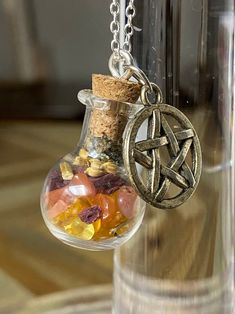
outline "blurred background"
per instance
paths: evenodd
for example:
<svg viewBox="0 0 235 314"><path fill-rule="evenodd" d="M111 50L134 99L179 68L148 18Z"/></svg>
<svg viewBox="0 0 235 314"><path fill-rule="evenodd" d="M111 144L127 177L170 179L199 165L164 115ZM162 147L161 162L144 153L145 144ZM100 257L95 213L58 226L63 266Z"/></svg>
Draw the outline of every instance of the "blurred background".
<svg viewBox="0 0 235 314"><path fill-rule="evenodd" d="M110 0L0 0L0 201L0 314L23 313L43 314L100 313L111 304L112 252L88 252L67 247L52 236L44 225L40 212L39 199L43 183L48 171L57 160L73 149L79 139L85 108L77 101L78 90L91 87L91 73L108 73L108 59L111 53L110 48L111 35L109 28L111 17L109 10ZM178 275L178 269L183 269L185 253L191 261L182 274L189 278L193 274L206 277L221 271L227 264L227 244L230 236L227 221L227 186L221 178L220 166L230 158L230 142L232 135L232 95L230 83L233 57L233 35L234 5L232 0L188 1L138 0L135 26L142 32L136 32L133 41L133 52L139 64L152 80L159 82L169 104L178 105L191 116L202 143L204 166L204 174L195 204L204 204L188 214L187 220L183 214L173 216L173 225L171 219L157 219L157 224L161 224L161 254L156 254L157 273L162 271L167 276ZM187 249L182 239L189 239ZM82 310L73 308L82 303ZM220 266L222 251L225 257ZM140 256L144 256L139 243ZM175 265L169 272L169 264ZM182 12L182 20L177 20ZM138 259L136 266L142 265ZM159 6L164 9L155 11ZM179 2L183 6L178 10ZM162 20L161 27L156 27ZM169 237L169 229L173 236ZM208 4L208 9L202 7ZM176 245L181 249L175 250Z"/></svg>
<svg viewBox="0 0 235 314"><path fill-rule="evenodd" d="M110 36L109 25L111 18L109 11L110 0L95 1L91 0L0 0L0 141L1 145L0 162L0 200L0 313L18 313L26 309L31 313L44 313L40 308L42 304L70 302L81 293L91 296L93 292L97 293L97 288L86 288L100 284L110 284L112 279L112 252L95 253L78 250L65 246L52 237L42 221L39 204L40 193L45 176L56 160L73 149L79 139L84 112L84 108L77 100L77 92L81 89L91 87L91 73L108 73L107 62L110 52ZM111 293L110 286L105 286L104 291ZM86 289L91 289L88 294Z"/></svg>

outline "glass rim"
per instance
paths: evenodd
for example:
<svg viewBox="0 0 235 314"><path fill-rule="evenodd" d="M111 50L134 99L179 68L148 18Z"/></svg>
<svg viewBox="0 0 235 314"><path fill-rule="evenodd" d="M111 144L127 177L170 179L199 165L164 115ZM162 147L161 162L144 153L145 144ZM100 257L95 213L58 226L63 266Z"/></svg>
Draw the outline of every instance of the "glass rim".
<svg viewBox="0 0 235 314"><path fill-rule="evenodd" d="M98 106L102 106L114 104L122 104L127 106L136 110L143 108L144 106L138 99L136 103L135 103L116 101L115 100L102 98L94 95L91 89L84 89L80 91L79 91L77 95L78 101L87 106L92 106L91 103L94 103L98 105Z"/></svg>

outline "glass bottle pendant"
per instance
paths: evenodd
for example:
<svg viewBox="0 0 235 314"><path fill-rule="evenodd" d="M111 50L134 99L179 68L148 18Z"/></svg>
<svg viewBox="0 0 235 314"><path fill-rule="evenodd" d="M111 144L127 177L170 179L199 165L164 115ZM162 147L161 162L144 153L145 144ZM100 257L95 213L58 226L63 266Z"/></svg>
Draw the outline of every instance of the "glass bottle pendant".
<svg viewBox="0 0 235 314"><path fill-rule="evenodd" d="M126 241L136 232L142 221L145 209L145 203L136 193L130 183L124 167L122 156L122 137L127 122L141 109L141 105L132 104L104 99L94 96L90 90L79 91L78 97L81 102L86 105L86 112L80 141L78 147L59 161L50 171L46 179L41 196L41 205L43 217L47 226L53 235L68 245L89 250L96 250L113 249Z"/></svg>

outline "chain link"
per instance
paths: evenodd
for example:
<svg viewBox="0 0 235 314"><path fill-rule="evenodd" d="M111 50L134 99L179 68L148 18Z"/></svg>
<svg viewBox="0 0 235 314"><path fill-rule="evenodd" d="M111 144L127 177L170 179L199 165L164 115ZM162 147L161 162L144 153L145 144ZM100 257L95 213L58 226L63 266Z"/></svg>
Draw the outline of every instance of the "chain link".
<svg viewBox="0 0 235 314"><path fill-rule="evenodd" d="M133 35L134 34L133 19L135 17L136 13L136 9L134 4L134 0L130 0L129 3L129 4L126 9L127 24L125 26L124 31L125 35L125 39L123 47L123 49L131 53L132 47L131 42L131 38Z"/></svg>
<svg viewBox="0 0 235 314"><path fill-rule="evenodd" d="M120 7L119 0L112 0L110 7L110 11L113 17L113 19L110 25L110 30L113 35L113 39L111 42L111 49L113 52L109 60L109 68L111 72L114 77L121 77L127 80L133 78L142 85L141 94L141 100L144 105L151 105L156 103L158 104L163 102L163 96L161 90L159 86L149 81L145 73L135 65L131 52L132 49L131 38L133 36L134 32L133 20L136 15L136 9L134 4L134 0L130 0L125 12L127 22L124 28L124 41L122 49L120 46L120 24L119 20L120 14ZM121 69L125 72L121 73L120 69Z"/></svg>
<svg viewBox="0 0 235 314"><path fill-rule="evenodd" d="M110 11L113 17L113 20L110 25L110 30L113 35L113 39L111 42L111 49L115 54L119 54L120 48L119 36L120 32L120 25L119 21L120 9L119 1L117 0L112 0L112 2L110 6Z"/></svg>
<svg viewBox="0 0 235 314"><path fill-rule="evenodd" d="M120 7L119 0L112 0L112 2L110 6L110 13L112 14L113 18L113 19L110 25L110 30L113 35L113 39L111 42L111 50L116 54L120 55L120 24L119 20L120 12ZM127 22L124 28L124 39L123 50L128 52L130 53L132 49L131 41L131 37L132 37L134 33L133 20L136 14L136 8L135 10L134 0L129 0L129 3L126 9L125 13L127 18Z"/></svg>

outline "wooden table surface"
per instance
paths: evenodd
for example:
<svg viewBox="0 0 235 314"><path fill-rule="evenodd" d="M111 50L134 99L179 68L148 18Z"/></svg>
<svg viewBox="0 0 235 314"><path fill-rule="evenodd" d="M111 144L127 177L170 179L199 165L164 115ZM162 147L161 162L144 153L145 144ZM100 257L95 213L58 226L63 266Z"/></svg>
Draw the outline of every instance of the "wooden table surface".
<svg viewBox="0 0 235 314"><path fill-rule="evenodd" d="M25 303L23 307L16 314L79 314L111 314L112 310L112 285L100 285L98 286L93 286L71 290L64 292L59 292L45 296L35 298Z"/></svg>
<svg viewBox="0 0 235 314"><path fill-rule="evenodd" d="M71 248L61 243L52 236L46 228L42 219L39 204L40 191L47 172L57 159L73 149L79 139L81 127L79 122L9 122L0 122L0 143L1 147L0 160L0 197L1 201L0 210L0 272L0 285L0 304L15 304L22 299L86 286L104 284L110 284L112 280L112 251L102 252L90 252ZM4 294L4 288L8 286L11 293ZM16 283L17 289L11 289Z"/></svg>
<svg viewBox="0 0 235 314"><path fill-rule="evenodd" d="M36 297L57 293L72 293L73 289L79 289L79 295L87 286L110 284L112 280L112 252L90 252L74 249L64 245L52 237L44 224L40 213L39 202L40 191L47 172L57 159L73 149L79 138L81 124L73 122L1 122L0 127L0 143L1 147L0 160L0 205L0 314L2 309L13 308L26 302L26 307L32 309L41 300ZM225 188L222 173L214 170L222 162L220 135L215 133L216 128L208 121L212 133L209 137L207 132L198 126L199 122L203 120L206 129L206 120L204 116L196 116L193 122L202 140L204 170L200 184L193 198L180 208L169 213L157 210L151 219L152 228L148 228L147 245L153 248L147 251L151 256L147 260L146 269L152 271L151 275L157 278L185 281L207 278L217 275L224 271L227 265L226 248L225 244L227 240L224 228L224 219L228 213L221 192ZM136 256L140 258L143 254L137 250L130 249L128 253L132 259ZM141 244L137 235L129 245L134 247Z"/></svg>

